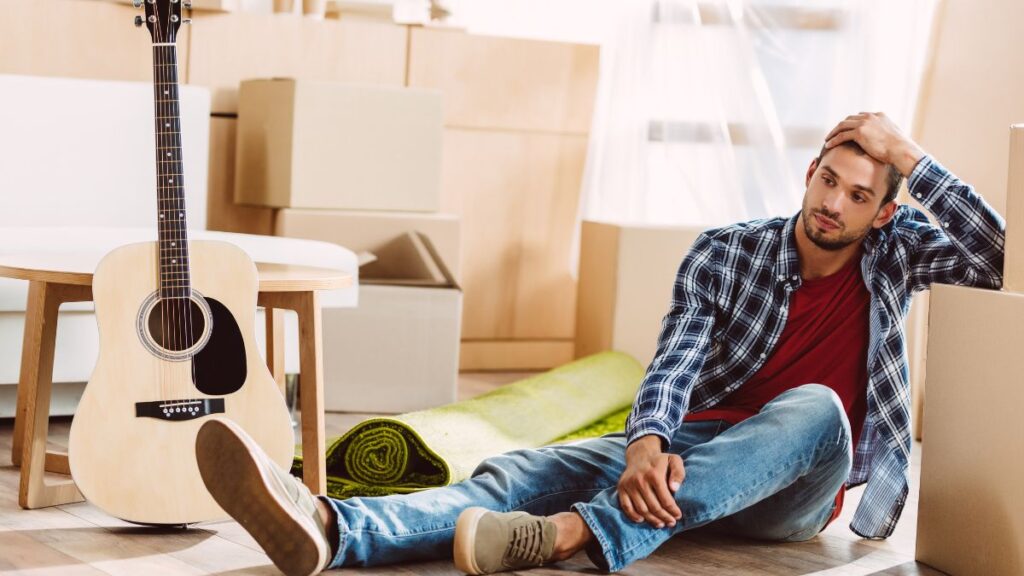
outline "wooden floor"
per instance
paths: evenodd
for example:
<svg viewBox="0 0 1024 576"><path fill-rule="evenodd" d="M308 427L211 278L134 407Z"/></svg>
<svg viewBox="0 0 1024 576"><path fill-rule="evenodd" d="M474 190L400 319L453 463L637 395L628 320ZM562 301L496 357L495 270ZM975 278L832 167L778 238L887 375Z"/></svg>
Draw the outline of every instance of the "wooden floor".
<svg viewBox="0 0 1024 576"><path fill-rule="evenodd" d="M167 530L139 527L112 518L88 503L29 511L21 510L17 504L19 471L9 464L12 422L0 420L0 527L0 574L29 576L93 574L130 575L190 574L278 574L253 540L234 522L210 523L186 530ZM916 527L920 445L914 444L911 494L895 534L886 541L864 541L847 529L863 487L848 493L842 517L811 542L791 544L768 544L703 535L681 535L663 546L652 557L636 563L620 573L630 575L798 575L841 576L864 575L932 575L941 573L913 562ZM414 575L442 576L459 574L448 560L383 568L339 571L335 574ZM464 374L460 381L460 397L470 397L518 377L514 374ZM597 573L582 553L571 560L529 574ZM328 414L328 434L338 435L369 415ZM51 426L51 440L55 447L66 444L69 421L56 419Z"/></svg>

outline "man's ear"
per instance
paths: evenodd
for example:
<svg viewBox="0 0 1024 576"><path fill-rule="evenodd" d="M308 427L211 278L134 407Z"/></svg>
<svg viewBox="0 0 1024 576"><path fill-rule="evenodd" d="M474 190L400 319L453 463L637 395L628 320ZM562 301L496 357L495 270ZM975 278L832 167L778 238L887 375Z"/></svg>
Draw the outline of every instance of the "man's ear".
<svg viewBox="0 0 1024 576"><path fill-rule="evenodd" d="M809 186L810 181L818 166L818 158L816 158L811 161L805 177L805 188Z"/></svg>
<svg viewBox="0 0 1024 576"><path fill-rule="evenodd" d="M894 215L896 210L899 206L898 201L893 200L886 203L879 211L872 225L873 228L878 229L884 226L890 222Z"/></svg>

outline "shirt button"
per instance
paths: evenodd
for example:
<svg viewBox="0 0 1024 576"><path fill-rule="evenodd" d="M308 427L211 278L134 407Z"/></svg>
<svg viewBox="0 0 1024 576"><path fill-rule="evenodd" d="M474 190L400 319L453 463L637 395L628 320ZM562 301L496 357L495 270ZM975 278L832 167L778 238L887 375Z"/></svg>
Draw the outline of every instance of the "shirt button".
<svg viewBox="0 0 1024 576"><path fill-rule="evenodd" d="M949 225L949 223L947 222L943 222L943 227L948 227Z"/></svg>
<svg viewBox="0 0 1024 576"><path fill-rule="evenodd" d="M799 276L795 275L793 277L792 275L792 280L797 280Z"/></svg>
<svg viewBox="0 0 1024 576"><path fill-rule="evenodd" d="M922 194L920 193L915 194L916 199L917 198L920 199L922 198Z"/></svg>
<svg viewBox="0 0 1024 576"><path fill-rule="evenodd" d="M760 356L761 360L762 359L766 358L766 354L765 353L761 353Z"/></svg>
<svg viewBox="0 0 1024 576"><path fill-rule="evenodd" d="M785 278L785 276L781 274L778 276L778 280L781 281L783 281Z"/></svg>

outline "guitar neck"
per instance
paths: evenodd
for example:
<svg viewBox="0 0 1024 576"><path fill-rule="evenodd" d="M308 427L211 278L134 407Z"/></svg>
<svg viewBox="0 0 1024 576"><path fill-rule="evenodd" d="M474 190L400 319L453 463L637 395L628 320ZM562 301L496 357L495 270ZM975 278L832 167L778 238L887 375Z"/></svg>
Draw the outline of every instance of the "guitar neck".
<svg viewBox="0 0 1024 576"><path fill-rule="evenodd" d="M158 247L160 258L160 289L162 298L188 297L191 291L190 282L184 185L184 175L181 143L176 45L172 43L153 44L157 192Z"/></svg>

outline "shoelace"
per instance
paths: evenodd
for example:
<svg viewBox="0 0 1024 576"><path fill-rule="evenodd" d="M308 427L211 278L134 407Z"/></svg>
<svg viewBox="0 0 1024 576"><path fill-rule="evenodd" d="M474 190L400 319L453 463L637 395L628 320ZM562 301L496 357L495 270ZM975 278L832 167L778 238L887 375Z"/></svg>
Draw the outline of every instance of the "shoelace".
<svg viewBox="0 0 1024 576"><path fill-rule="evenodd" d="M544 561L541 553L543 530L543 521L537 520L513 528L512 535L512 540L506 555L507 560L518 563L524 562L533 565L540 565Z"/></svg>

